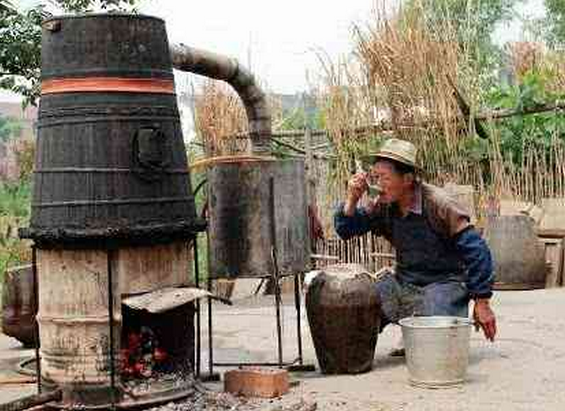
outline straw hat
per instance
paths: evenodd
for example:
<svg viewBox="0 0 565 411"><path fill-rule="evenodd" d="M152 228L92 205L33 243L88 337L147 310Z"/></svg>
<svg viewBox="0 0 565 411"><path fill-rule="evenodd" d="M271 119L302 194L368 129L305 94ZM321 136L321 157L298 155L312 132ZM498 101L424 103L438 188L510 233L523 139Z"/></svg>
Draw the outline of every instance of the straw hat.
<svg viewBox="0 0 565 411"><path fill-rule="evenodd" d="M372 165L380 158L393 160L412 167L418 170L421 169L417 163L417 149L415 145L408 141L397 139L387 139L381 146L377 152L364 156L364 163Z"/></svg>

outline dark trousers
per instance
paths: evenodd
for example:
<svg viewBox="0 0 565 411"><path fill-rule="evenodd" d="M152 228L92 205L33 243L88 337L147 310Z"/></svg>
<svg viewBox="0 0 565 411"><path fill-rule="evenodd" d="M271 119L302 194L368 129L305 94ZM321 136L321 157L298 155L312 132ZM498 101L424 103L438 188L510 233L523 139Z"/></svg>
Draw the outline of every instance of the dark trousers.
<svg viewBox="0 0 565 411"><path fill-rule="evenodd" d="M381 304L383 318L381 329L389 323L397 323L400 319L411 316L451 316L468 317L469 294L465 283L455 279L450 279L430 284L422 287L399 281L394 273L388 273L375 283L375 288Z"/></svg>

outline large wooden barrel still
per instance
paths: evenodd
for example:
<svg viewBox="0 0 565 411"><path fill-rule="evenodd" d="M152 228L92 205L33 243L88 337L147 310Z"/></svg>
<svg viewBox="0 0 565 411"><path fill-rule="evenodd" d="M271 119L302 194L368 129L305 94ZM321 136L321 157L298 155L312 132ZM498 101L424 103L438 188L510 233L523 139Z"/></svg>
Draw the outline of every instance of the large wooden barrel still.
<svg viewBox="0 0 565 411"><path fill-rule="evenodd" d="M543 288L545 284L546 270L547 270L543 248L536 235L534 219L525 215L505 215L489 218L485 231L485 238L491 250L495 265L495 289L524 289Z"/></svg>
<svg viewBox="0 0 565 411"><path fill-rule="evenodd" d="M115 355L116 378L120 379L118 366L122 325L121 298L130 294L147 292L159 287L187 285L189 257L187 243L202 226L196 216L175 94L169 47L164 22L160 19L146 16L123 14L87 14L49 18L44 22L42 37L41 90L30 227L21 231L22 236L33 239L37 248L39 295L38 323L40 329L42 377L47 382L64 389L63 403L105 407L111 398L111 347ZM178 338L191 338L190 321L188 317L186 327L178 329ZM113 296L111 315L109 308L110 292Z"/></svg>
<svg viewBox="0 0 565 411"><path fill-rule="evenodd" d="M27 347L31 347L35 345L36 335L36 325L35 318L37 311L37 299L33 282L33 272L31 264L7 269L3 278L2 296L2 330L4 334L15 338Z"/></svg>
<svg viewBox="0 0 565 411"><path fill-rule="evenodd" d="M321 372L328 374L359 373L369 371L372 367L379 329L381 321L380 312L380 306L377 295L374 289L374 280L362 266L355 264L338 264L323 268L310 284L306 296L306 302L307 314L311 333Z"/></svg>
<svg viewBox="0 0 565 411"><path fill-rule="evenodd" d="M195 210L175 93L169 47L164 22L157 18L139 15L117 14L86 15L55 17L44 22L42 35L41 94L38 117L38 133L30 227L22 232L22 236L34 239L40 246L48 244L90 248L109 242L144 243L190 238L197 225Z"/></svg>
<svg viewBox="0 0 565 411"><path fill-rule="evenodd" d="M309 263L309 241L304 160L275 160L264 159L251 161L245 160L234 162L214 164L208 172L209 202L209 273L213 278L266 277L273 275L275 271L272 248L276 244L278 273L282 275L295 274L305 271Z"/></svg>

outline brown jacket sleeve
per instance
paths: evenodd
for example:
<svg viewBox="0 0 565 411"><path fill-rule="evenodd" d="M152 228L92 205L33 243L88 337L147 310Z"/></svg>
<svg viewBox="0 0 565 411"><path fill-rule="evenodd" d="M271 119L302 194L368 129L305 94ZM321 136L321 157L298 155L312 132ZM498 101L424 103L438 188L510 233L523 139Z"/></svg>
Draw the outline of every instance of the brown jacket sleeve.
<svg viewBox="0 0 565 411"><path fill-rule="evenodd" d="M428 184L422 182L422 190L423 206L426 211L429 221L432 227L447 238L451 238L466 228L470 225L470 212L454 198L448 194L441 188Z"/></svg>

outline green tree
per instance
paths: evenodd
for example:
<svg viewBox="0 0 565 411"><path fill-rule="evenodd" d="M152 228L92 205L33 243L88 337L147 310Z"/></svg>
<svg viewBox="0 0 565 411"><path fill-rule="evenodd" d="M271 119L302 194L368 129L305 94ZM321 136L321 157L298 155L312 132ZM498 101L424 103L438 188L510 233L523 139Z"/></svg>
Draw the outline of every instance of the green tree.
<svg viewBox="0 0 565 411"><path fill-rule="evenodd" d="M41 30L40 23L46 15L42 7L38 7L21 13L9 2L1 0L0 9L0 88L8 89L23 95L28 103L34 101L38 93L38 84L40 57Z"/></svg>
<svg viewBox="0 0 565 411"><path fill-rule="evenodd" d="M501 58L501 51L493 42L492 35L497 25L512 18L514 14L514 9L516 5L526 0L409 0L405 9L406 16L414 13L423 14L432 32L439 27L445 27L445 22L450 23L455 30L459 44L468 50L470 56L481 73L492 73L494 68L500 64Z"/></svg>
<svg viewBox="0 0 565 411"><path fill-rule="evenodd" d="M21 122L16 119L11 118L0 115L0 142L5 142L9 140L14 137L19 137L21 133L22 129Z"/></svg>
<svg viewBox="0 0 565 411"><path fill-rule="evenodd" d="M497 24L512 17L514 8L517 4L525 0L409 0L409 7L421 6L426 13L431 23L439 19L443 20L447 19L454 24L462 40L471 40L480 44L491 44L491 36Z"/></svg>
<svg viewBox="0 0 565 411"><path fill-rule="evenodd" d="M39 94L40 51L41 39L41 23L43 19L51 15L46 10L46 4L50 4L62 13L68 13L91 12L100 10L111 11L135 11L135 5L139 0L52 0L44 2L28 10L21 11L8 0L0 0L0 88L11 90L25 97L24 104L35 104Z"/></svg>
<svg viewBox="0 0 565 411"><path fill-rule="evenodd" d="M546 36L549 44L554 46L563 45L565 44L565 0L545 0L546 13L547 17L543 20L548 24L545 25L547 32Z"/></svg>
<svg viewBox="0 0 565 411"><path fill-rule="evenodd" d="M505 156L513 161L515 165L519 167L523 164L525 152L534 149L549 156L554 144L555 138L565 142L565 117L557 111L510 117L497 122L495 126L500 136L500 150ZM488 95L489 106L496 109L513 109L524 110L559 101L565 98L565 93L555 93L548 90L547 85L549 73L530 71L524 75L518 84L512 85L501 85L491 90Z"/></svg>

